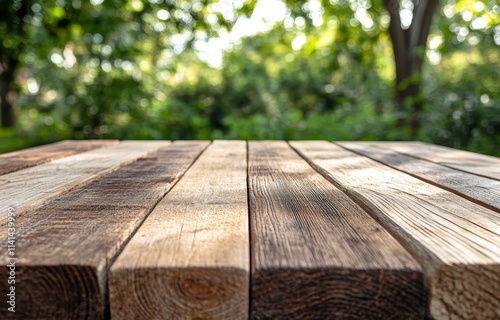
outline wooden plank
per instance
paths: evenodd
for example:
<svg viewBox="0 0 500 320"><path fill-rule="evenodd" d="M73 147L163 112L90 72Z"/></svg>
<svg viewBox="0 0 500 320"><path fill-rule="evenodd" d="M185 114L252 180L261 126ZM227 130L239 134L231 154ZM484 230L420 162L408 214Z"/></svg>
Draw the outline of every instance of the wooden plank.
<svg viewBox="0 0 500 320"><path fill-rule="evenodd" d="M419 142L376 142L375 145L388 148L398 152L419 158L438 163L445 166L456 169L493 179L500 180L500 158L484 155L466 151Z"/></svg>
<svg viewBox="0 0 500 320"><path fill-rule="evenodd" d="M42 164L50 161L69 156L91 150L113 145L119 142L116 140L67 140L47 145L30 148L19 151L4 154L0 155L0 175L6 174L12 172Z"/></svg>
<svg viewBox="0 0 500 320"><path fill-rule="evenodd" d="M16 319L103 319L108 316L106 296L107 292L107 272L112 262L125 243L156 204L170 189L206 146L208 142L176 142L172 145L162 148L155 153L134 162L50 202L27 215L16 219L16 250L19 254L16 263L16 270L19 275L15 287L17 308L15 314L7 312L6 308L0 308L0 318L12 317ZM6 231L2 228L0 232L2 243L6 243ZM5 246L1 246L0 253L2 257L6 256ZM2 292L7 292L7 283L2 281Z"/></svg>
<svg viewBox="0 0 500 320"><path fill-rule="evenodd" d="M426 296L420 267L399 243L361 208L314 170L284 142L249 142L249 195L251 218L252 262L252 291L251 308L252 318L313 319L333 318L338 319L422 319L425 313Z"/></svg>
<svg viewBox="0 0 500 320"><path fill-rule="evenodd" d="M391 168L327 142L293 142L290 144L320 172L357 202L369 211L408 248L419 261L424 269L430 290L430 315L436 319L499 319L500 313L500 217L497 213L451 193Z"/></svg>
<svg viewBox="0 0 500 320"><path fill-rule="evenodd" d="M398 153L389 149L384 148L368 142L337 142L338 145L404 172L427 182L448 190L497 212L500 212L500 181L479 176L440 165L435 163Z"/></svg>
<svg viewBox="0 0 500 320"><path fill-rule="evenodd" d="M27 212L33 210L47 202L95 179L154 151L163 146L167 146L171 142L161 141L127 141L119 144L59 159L45 164L0 176L0 225L5 225L7 220L7 211L9 207L15 208L17 218Z"/></svg>
<svg viewBox="0 0 500 320"><path fill-rule="evenodd" d="M246 174L246 143L242 141L215 141L188 171L168 195L161 201L127 245L110 270L109 283L111 314L114 319L248 319L249 297L249 271L250 265Z"/></svg>

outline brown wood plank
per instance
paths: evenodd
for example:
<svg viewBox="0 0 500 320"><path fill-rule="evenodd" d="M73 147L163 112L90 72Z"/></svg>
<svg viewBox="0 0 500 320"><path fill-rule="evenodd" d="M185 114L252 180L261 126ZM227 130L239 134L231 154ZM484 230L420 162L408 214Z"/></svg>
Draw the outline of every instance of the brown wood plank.
<svg viewBox="0 0 500 320"><path fill-rule="evenodd" d="M5 225L7 221L7 211L9 207L15 208L17 218L27 212L33 210L47 202L95 179L154 151L163 146L167 146L171 142L163 141L127 141L116 145L70 156L34 167L0 176L0 225Z"/></svg>
<svg viewBox="0 0 500 320"><path fill-rule="evenodd" d="M284 142L249 142L249 195L251 219L252 284L251 317L257 319L327 319L422 319L425 313L426 296L420 267L405 249L362 209L313 169Z"/></svg>
<svg viewBox="0 0 500 320"><path fill-rule="evenodd" d="M500 215L492 211L449 192L328 142L292 142L291 145L321 173L370 212L408 248L419 261L424 269L430 289L430 315L436 319L498 319L500 315L500 302L498 298L500 291Z"/></svg>
<svg viewBox="0 0 500 320"><path fill-rule="evenodd" d="M0 155L0 175L6 174L12 172L31 167L55 160L61 158L88 151L112 145L118 143L118 140L67 140L50 144L26 149L19 151L12 152Z"/></svg>
<svg viewBox="0 0 500 320"><path fill-rule="evenodd" d="M17 254L16 269L19 275L15 287L17 308L15 313L7 312L6 308L0 308L0 318L29 319L104 319L107 315L107 272L113 260L124 244L161 198L165 195L208 144L208 142L176 142L157 151L50 202L36 210L16 219L17 236L16 249ZM1 243L6 243L7 232L3 228L0 232ZM0 253L2 257L6 256L6 246L1 246ZM7 283L2 281L1 292L7 292Z"/></svg>
<svg viewBox="0 0 500 320"><path fill-rule="evenodd" d="M438 163L445 166L456 169L493 179L500 180L500 158L470 152L456 149L419 142L376 142L375 145L389 148L395 151L415 157Z"/></svg>
<svg viewBox="0 0 500 320"><path fill-rule="evenodd" d="M248 319L250 266L246 172L246 143L242 141L215 141L186 173L181 180L157 206L124 249L110 270L109 283L111 314L114 319Z"/></svg>
<svg viewBox="0 0 500 320"><path fill-rule="evenodd" d="M427 182L443 188L484 206L497 212L500 212L500 181L468 173L431 162L402 154L389 149L383 148L369 142L337 142L338 145L404 172Z"/></svg>

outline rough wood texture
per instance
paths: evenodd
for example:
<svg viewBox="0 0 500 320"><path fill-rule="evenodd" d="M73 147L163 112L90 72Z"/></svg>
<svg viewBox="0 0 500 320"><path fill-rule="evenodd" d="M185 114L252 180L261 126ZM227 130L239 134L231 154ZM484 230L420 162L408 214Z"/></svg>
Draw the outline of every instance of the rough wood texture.
<svg viewBox="0 0 500 320"><path fill-rule="evenodd" d="M161 141L128 141L119 144L63 158L34 167L0 176L0 226L6 223L8 206L15 208L17 219L26 212L33 210L47 202L95 179L154 151L163 146L167 146L171 142Z"/></svg>
<svg viewBox="0 0 500 320"><path fill-rule="evenodd" d="M479 176L454 169L431 162L409 156L381 147L375 145L369 142L339 142L338 145L404 172L432 184L443 188L484 206L495 211L500 212L500 181Z"/></svg>
<svg viewBox="0 0 500 320"><path fill-rule="evenodd" d="M436 319L499 319L500 313L500 215L488 209L464 199L459 196L397 171L391 168L327 142L294 142L290 144L321 173L374 215L388 229L418 258L425 271L431 292L430 301L430 315Z"/></svg>
<svg viewBox="0 0 500 320"><path fill-rule="evenodd" d="M67 194L16 220L18 259L16 263L20 281L16 285L16 301L18 307L15 314L7 312L6 308L0 308L0 318L31 319L103 319L107 316L106 289L108 268L124 244L160 199L164 196L207 145L207 142L176 142L171 146L162 148L155 153L140 159ZM0 230L2 243L6 243L6 230ZM6 254L5 246L1 246L0 254L3 258ZM2 282L1 291L6 292L7 282Z"/></svg>
<svg viewBox="0 0 500 320"><path fill-rule="evenodd" d="M77 141L67 140L47 145L35 147L23 150L0 155L0 175L6 174L12 172L42 164L50 161L69 156L87 151L113 145L119 142L116 140L81 140Z"/></svg>
<svg viewBox="0 0 500 320"><path fill-rule="evenodd" d="M249 296L249 241L246 172L246 144L242 141L215 141L202 155L167 196L157 206L127 245L110 270L109 284L112 319L248 319Z"/></svg>
<svg viewBox="0 0 500 320"><path fill-rule="evenodd" d="M375 145L389 148L395 151L419 158L438 163L442 165L490 178L500 180L500 158L445 147L419 142L376 142Z"/></svg>
<svg viewBox="0 0 500 320"><path fill-rule="evenodd" d="M406 250L362 209L314 170L284 142L249 142L249 194L251 218L252 261L252 284L251 317L255 319L414 319L422 319L425 313L426 296L424 291L423 276L419 266Z"/></svg>

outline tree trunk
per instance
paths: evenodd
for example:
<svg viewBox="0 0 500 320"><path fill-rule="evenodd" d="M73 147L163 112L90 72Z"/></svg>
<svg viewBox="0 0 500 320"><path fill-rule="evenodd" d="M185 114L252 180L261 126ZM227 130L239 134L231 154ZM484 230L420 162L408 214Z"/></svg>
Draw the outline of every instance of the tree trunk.
<svg viewBox="0 0 500 320"><path fill-rule="evenodd" d="M14 105L13 98L14 94L12 88L15 78L15 71L18 64L18 60L11 58L1 65L2 69L3 69L0 75L0 97L1 119L1 125L6 128L14 126Z"/></svg>
<svg viewBox="0 0 500 320"><path fill-rule="evenodd" d="M396 71L396 82L395 86L397 107L400 112L410 113L398 123L401 127L410 125L412 138L416 137L420 128L420 115L423 108L423 103L420 96L421 84L421 73L427 40L430 30L433 15L437 7L439 0L421 0L416 3L413 12L413 19L409 29L403 29L401 23L399 12L399 4L398 0L384 0L384 4L389 11L391 19L389 27L389 31L393 47ZM410 107L410 110L405 109L406 105Z"/></svg>
<svg viewBox="0 0 500 320"><path fill-rule="evenodd" d="M11 1L1 8L4 10L9 10L9 13L6 13L8 18L4 25L7 27L7 35L10 34L23 40L18 43L15 47L10 50L0 51L0 97L1 123L2 127L13 127L15 123L14 119L14 110L15 92L14 87L16 72L19 66L19 57L25 47L25 32L26 16L30 13L31 1ZM20 6L12 11L14 2L20 2L14 7Z"/></svg>

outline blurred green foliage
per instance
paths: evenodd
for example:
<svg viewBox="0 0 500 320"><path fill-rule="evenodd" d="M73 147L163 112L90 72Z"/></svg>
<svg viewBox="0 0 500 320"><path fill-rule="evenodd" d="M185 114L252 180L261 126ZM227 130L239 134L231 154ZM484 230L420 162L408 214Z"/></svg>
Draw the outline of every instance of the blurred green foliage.
<svg viewBox="0 0 500 320"><path fill-rule="evenodd" d="M14 128L0 130L0 152L70 138L167 139L315 139L338 140L407 140L411 138L409 129L397 125L402 113L394 105L394 70L391 44L387 29L389 16L379 1L359 0L303 1L286 1L288 10L283 20L270 25L267 30L236 40L224 54L221 67L209 66L202 49L214 45L211 39L226 38L239 17L250 16L256 1L91 0L9 0L1 2L0 27L0 58L11 55L18 57L20 65L14 89L16 124ZM421 140L500 156L500 7L495 0L446 0L441 3L429 38L423 77L424 122L417 138ZM16 18L15 9L21 2L29 9L24 17ZM227 6L233 4L235 9L227 13ZM22 33L11 28L15 25L20 26Z"/></svg>

